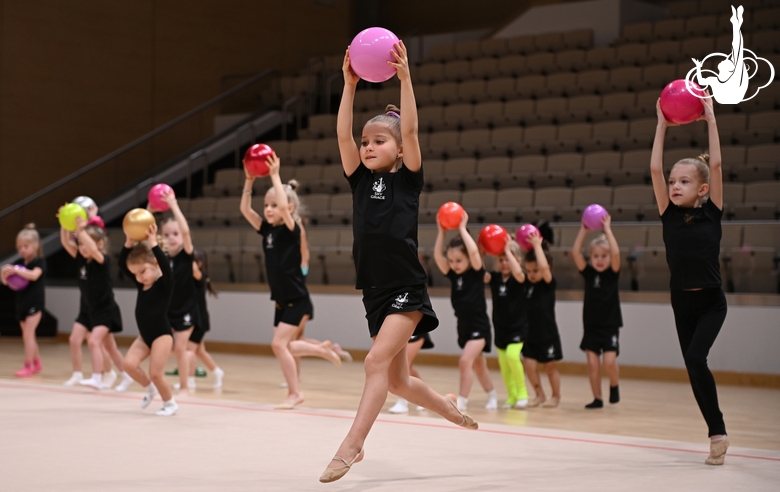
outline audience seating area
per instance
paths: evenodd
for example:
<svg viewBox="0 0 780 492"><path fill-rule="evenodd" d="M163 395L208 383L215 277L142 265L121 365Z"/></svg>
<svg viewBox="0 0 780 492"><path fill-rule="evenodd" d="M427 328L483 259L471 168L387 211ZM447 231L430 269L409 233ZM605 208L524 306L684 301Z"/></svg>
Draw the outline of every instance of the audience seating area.
<svg viewBox="0 0 780 492"><path fill-rule="evenodd" d="M467 209L473 223L501 223L513 228L522 223L542 219L554 222L556 274L562 288L579 288L579 278L567 256L583 207L596 202L609 208L625 258L624 288L666 290L668 275L649 173L650 150L656 126L655 103L665 83L684 76L694 65L690 59L732 50L729 5L697 1L671 3L669 19L627 25L613 46L593 48L591 31L584 30L502 39L473 40L433 46L424 60L413 68L426 186L420 205L420 248L428 258L435 233L435 213L442 202L457 201ZM715 105L723 155L725 190L723 260L724 283L728 290L777 293L780 254L780 84L777 79L754 98L738 105ZM283 158L282 181L297 180L309 220L308 237L313 254L309 283L352 284L354 274L351 257L351 196L340 165L335 114L311 114L295 140L266 142ZM259 240L240 215L238 203L244 176L241 169L223 169L203 188L203 197L180 202L195 229L196 243L211 252L215 280L242 282L263 280ZM780 0L752 0L742 3L746 10L742 31L746 47L780 67ZM339 91L342 54L310 62L305 75L284 78L280 88L284 99L301 94L322 101ZM381 84L361 84L355 96L354 132L357 139L364 122L398 99L397 79ZM707 128L703 121L668 130L664 165L707 151ZM255 207L259 210L269 179L255 181ZM433 285L444 285L443 279L432 271ZM331 95L319 89L331 82Z"/></svg>

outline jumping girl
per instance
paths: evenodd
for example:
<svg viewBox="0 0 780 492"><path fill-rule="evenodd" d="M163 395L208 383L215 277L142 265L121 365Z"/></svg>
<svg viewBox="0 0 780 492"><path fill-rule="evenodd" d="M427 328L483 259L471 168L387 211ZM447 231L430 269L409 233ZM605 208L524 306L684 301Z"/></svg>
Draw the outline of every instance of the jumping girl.
<svg viewBox="0 0 780 492"><path fill-rule="evenodd" d="M174 287L173 274L168 258L158 245L156 224L151 224L147 232L147 240L137 243L128 237L120 253L119 264L124 273L136 283L138 294L135 311L135 315L140 334L129 348L124 361L125 369L146 391L140 408L147 408L158 393L163 400L163 407L156 414L160 416L170 416L176 413L178 406L173 397L171 389L164 375L164 367L170 355L173 344L173 335L168 316L169 307ZM150 357L148 377L140 367L140 363Z"/></svg>
<svg viewBox="0 0 780 492"><path fill-rule="evenodd" d="M356 288L362 289L367 321L373 344L365 359L366 380L355 420L333 459L320 477L320 482L332 482L344 476L353 464L362 460L365 440L386 400L388 391L426 409L433 411L460 426L476 429L478 424L459 411L452 396L440 396L419 379L409 376L407 350L410 337L431 331L439 325L427 293L427 275L418 258L417 226L420 193L424 186L416 107L405 45L399 41L391 52L400 82L403 113L393 106L367 122L363 129L360 147L356 147L352 134L354 95L359 78L351 68L348 48L343 63L345 84L337 118L337 132L342 164L353 194L353 253L356 269Z"/></svg>
<svg viewBox="0 0 780 492"><path fill-rule="evenodd" d="M525 305L525 275L517 258L519 250L516 255L517 245L508 237L503 253L496 258L497 270L485 274L484 280L491 288L493 310L492 315L499 365L506 388L508 397L503 409L515 408L522 409L528 407L528 394L521 357L521 353L528 329L527 309Z"/></svg>
<svg viewBox="0 0 780 492"><path fill-rule="evenodd" d="M28 281L28 286L16 293L16 318L20 324L23 338L25 357L24 367L15 373L15 377L29 377L40 372L42 368L36 336L36 330L41 320L45 303L45 277L46 263L40 241L40 237L34 224L29 224L18 233L16 239L16 249L21 258L10 265L4 265L0 271L0 279L4 285L8 285L8 277L15 274Z"/></svg>
<svg viewBox="0 0 780 492"><path fill-rule="evenodd" d="M727 302L722 289L722 281L719 268L720 241L722 236L723 195L721 154L718 132L711 99L703 99L704 113L700 118L707 122L709 137L709 156L682 159L672 167L668 181L664 178L663 151L666 129L673 124L666 120L660 108L660 100L657 104L658 123L650 163L653 186L662 223L667 262L671 273L671 301L679 342L695 398L707 424L710 440L710 454L704 463L711 465L723 465L729 441L718 400L716 384L706 360L727 315Z"/></svg>
<svg viewBox="0 0 780 492"><path fill-rule="evenodd" d="M92 359L93 372L91 378L79 381L81 385L89 386L99 390L110 386L114 381L103 380L103 372L111 371L111 359L123 375L123 383L133 379L124 370L123 356L118 349L112 334L122 332L122 321L119 307L115 301L110 273L110 258L105 252L106 239L104 230L94 225L88 225L78 217L77 221L77 243L72 242L70 232L61 227L60 240L65 251L75 259L79 273L78 283L81 297L81 310L75 323L70 337L72 358L74 363L74 378L81 367L76 369L76 363L81 364L81 344L89 333L88 346ZM73 353L78 351L78 361Z"/></svg>
<svg viewBox="0 0 780 492"><path fill-rule="evenodd" d="M173 352L179 373L181 391L186 393L188 387L189 361L187 354L187 349L191 333L200 322L200 310L198 309L195 282L193 278L193 255L194 249L188 224L178 204L173 192L169 191L161 196L161 200L169 206L172 216L162 221L161 228L162 235L173 274L174 284L173 292L168 313L168 318L174 334Z"/></svg>
<svg viewBox="0 0 780 492"><path fill-rule="evenodd" d="M571 255L585 282L585 292L583 306L583 319L584 333L580 347L586 353L590 383L595 401L585 405L586 409L603 408L601 365L599 357L603 354L603 362L610 381L610 390L609 403L614 404L620 402L619 389L619 371L616 359L619 354L619 330L623 323L619 297L620 252L618 244L611 230L611 217L607 214L602 221L604 234L591 241L589 248L589 264L582 253L582 247L588 231L583 224L571 249Z"/></svg>
<svg viewBox="0 0 780 492"><path fill-rule="evenodd" d="M465 411L468 404L468 398L473 382L473 373L477 373L477 378L488 395L486 410L497 410L497 398L484 354L490 352L492 347L490 322L487 313L484 279L486 274L480 253L476 243L466 229L468 214L464 211L458 231L459 235L453 238L447 247L445 256L444 241L445 231L437 217L438 233L434 248L434 259L439 269L451 282L451 301L457 320L458 345L463 351L459 361L460 376L459 393L457 400L458 410Z"/></svg>
<svg viewBox="0 0 780 492"><path fill-rule="evenodd" d="M313 318L313 308L301 269L301 230L298 210L300 203L294 188L282 184L279 174L280 160L275 154L267 159L269 173L273 186L265 195L263 217L253 210L251 201L252 187L255 177L247 173L240 205L242 214L264 239L263 246L266 270L271 291L271 298L276 304L272 348L287 382L288 396L281 404L277 405L276 409L292 409L304 401L304 395L300 387L295 357L311 356L324 358L338 366L342 365L340 357L327 346L298 339L303 326L308 320Z"/></svg>
<svg viewBox="0 0 780 492"><path fill-rule="evenodd" d="M542 405L546 408L556 408L560 401L560 375L555 362L562 359L561 342L555 315L555 297L556 283L551 270L551 259L545 247L543 238L535 232L528 237L534 248L525 254L524 261L527 281L526 290L526 302L529 326L528 336L522 350L524 368L537 396L527 406L534 407ZM552 397L547 401L541 384L537 364L544 364L552 389Z"/></svg>

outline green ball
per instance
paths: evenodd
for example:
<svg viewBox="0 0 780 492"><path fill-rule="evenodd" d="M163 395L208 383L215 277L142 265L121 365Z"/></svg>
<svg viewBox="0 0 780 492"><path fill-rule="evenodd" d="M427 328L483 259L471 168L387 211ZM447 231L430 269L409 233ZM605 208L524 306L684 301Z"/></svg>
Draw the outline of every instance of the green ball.
<svg viewBox="0 0 780 492"><path fill-rule="evenodd" d="M61 227L71 232L75 232L77 229L76 218L81 217L86 223L87 219L87 213L83 207L75 203L69 203L64 206L61 209L58 216Z"/></svg>

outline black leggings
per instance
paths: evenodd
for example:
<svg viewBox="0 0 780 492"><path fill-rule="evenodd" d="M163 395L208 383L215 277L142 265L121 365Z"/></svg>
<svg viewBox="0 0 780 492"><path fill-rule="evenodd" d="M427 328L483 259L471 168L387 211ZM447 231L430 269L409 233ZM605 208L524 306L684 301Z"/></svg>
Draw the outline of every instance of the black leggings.
<svg viewBox="0 0 780 492"><path fill-rule="evenodd" d="M725 424L719 407L715 380L707 364L708 354L724 322L727 312L727 301L721 288L710 288L697 291L672 290L671 299L679 342L695 398L708 426L709 436L726 434Z"/></svg>

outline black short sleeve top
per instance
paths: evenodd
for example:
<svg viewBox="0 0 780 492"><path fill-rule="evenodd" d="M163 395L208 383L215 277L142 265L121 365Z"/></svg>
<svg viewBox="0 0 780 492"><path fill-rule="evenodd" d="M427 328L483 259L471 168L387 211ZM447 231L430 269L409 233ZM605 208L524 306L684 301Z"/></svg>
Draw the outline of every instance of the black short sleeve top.
<svg viewBox="0 0 780 492"><path fill-rule="evenodd" d="M89 261L78 252L75 259L79 273L78 285L81 293L81 297L83 301L88 313L99 313L110 309L114 303L114 299L113 286L110 274L110 257L104 254L104 260L103 265L94 260Z"/></svg>
<svg viewBox="0 0 780 492"><path fill-rule="evenodd" d="M412 172L404 165L395 173L373 173L361 163L348 178L353 196L353 254L356 270L356 289L388 288L427 283L427 275L419 260L417 232L418 228L419 199L423 186L423 171Z"/></svg>
<svg viewBox="0 0 780 492"><path fill-rule="evenodd" d="M493 308L492 317L493 324L498 332L499 327L507 329L511 328L520 329L523 333L526 331L528 322L525 304L525 289L524 284L519 283L511 274L505 281L501 272L495 271L491 273L490 284Z"/></svg>
<svg viewBox="0 0 780 492"><path fill-rule="evenodd" d="M722 235L721 221L723 212L709 200L697 208L682 208L670 203L661 217L667 262L671 272L670 289L675 290L721 287L722 283L719 266L720 243Z"/></svg>
<svg viewBox="0 0 780 492"><path fill-rule="evenodd" d="M465 323L472 328L491 329L487 312L484 278L485 268L478 269L470 268L461 274L457 274L453 270L449 270L447 276L451 282L451 302L459 323Z"/></svg>
<svg viewBox="0 0 780 492"><path fill-rule="evenodd" d="M192 274L194 256L183 249L178 254L169 257L169 264L173 274L173 292L168 313L169 318L178 318L189 314L193 319L194 324L197 320L198 311L196 303L196 293L194 280Z"/></svg>
<svg viewBox="0 0 780 492"><path fill-rule="evenodd" d="M25 289L21 290L16 293L16 300L17 306L32 307L41 307L45 306L45 286L46 264L45 258L35 257L30 262L25 264L23 259L14 260L14 265L21 265L30 270L37 268L42 268L42 274L37 281L30 281Z"/></svg>
<svg viewBox="0 0 780 492"><path fill-rule="evenodd" d="M145 290L144 285L136 281L134 276L127 267L127 258L131 249L123 247L120 253L119 263L120 267L133 281L137 286L138 294L135 311L136 322L140 331L148 333L163 333L172 329L168 320L168 312L174 288L173 274L169 259L158 245L151 249L162 272L161 276L150 288Z"/></svg>
<svg viewBox="0 0 780 492"><path fill-rule="evenodd" d="M621 327L623 323L619 297L619 272L614 271L611 267L602 272L596 271L591 265L587 265L581 273L585 282L585 291L583 307L583 321L584 325L598 326Z"/></svg>
<svg viewBox="0 0 780 492"><path fill-rule="evenodd" d="M305 285L305 281L301 269L301 227L296 223L292 231L284 224L274 226L264 220L258 232L264 238L263 247L267 277L271 293L271 299L277 301L285 301L299 298L308 295L308 291Z"/></svg>
<svg viewBox="0 0 780 492"><path fill-rule="evenodd" d="M556 291L557 283L554 277L551 282L547 283L543 280L536 283L524 282L526 286L526 299L527 313L529 325L528 341L533 341L537 343L547 343L554 340L559 337L555 313Z"/></svg>

